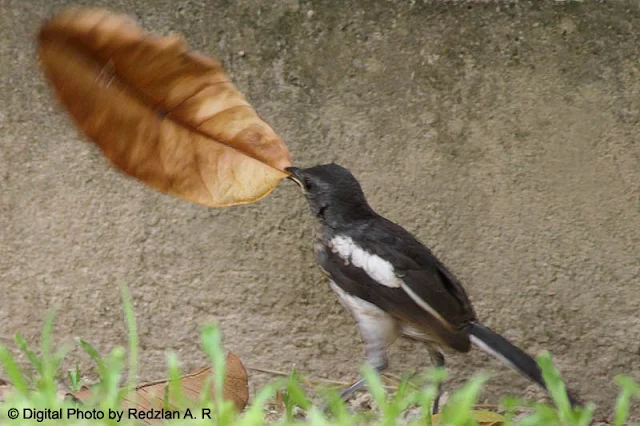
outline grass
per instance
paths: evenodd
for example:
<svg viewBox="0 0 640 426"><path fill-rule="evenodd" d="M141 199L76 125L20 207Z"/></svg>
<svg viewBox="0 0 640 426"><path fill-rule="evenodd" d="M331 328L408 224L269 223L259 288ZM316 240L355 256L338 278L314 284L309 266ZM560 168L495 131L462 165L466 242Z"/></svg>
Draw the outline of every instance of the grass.
<svg viewBox="0 0 640 426"><path fill-rule="evenodd" d="M456 426L484 424L481 417L493 414L473 409L487 376L481 375L474 377L459 390L453 393L437 418L431 416L428 410L435 396L437 384L446 378L445 370L429 370L416 381L428 384L416 388L408 378L403 379L393 394L387 393L382 381L375 371L365 366L361 369L378 410L352 413L334 390L324 389L322 395L328 406L327 413L312 405L302 386L302 378L295 370L285 379L277 380L261 389L242 413L237 413L232 403L221 398L225 374L225 357L219 329L214 325L206 325L201 332L202 346L215 370L213 380L197 401L188 401L180 387L178 361L174 353L167 354L169 384L164 407L169 409L169 399L181 409L181 414L188 407L193 418L168 420L167 425L228 425L251 426L265 424L265 406L279 394L284 408L281 418L275 421L280 425L306 424L315 425L344 425L377 424L385 426L398 424L423 425L441 424ZM46 317L42 331L39 354L33 350L21 335L15 335L15 344L30 363L32 372L21 370L8 348L0 344L0 365L4 376L12 382L13 389L0 404L0 424L15 425L90 425L95 426L140 424L140 420L128 419L126 411L122 417L117 416L122 409L122 399L129 389L135 388L138 363L138 344L134 312L128 292L123 288L124 317L129 331L128 350L118 346L103 358L86 340L78 339L77 343L97 364L100 380L89 401L79 404L60 397L57 389L60 380L66 381L69 388L76 392L84 383L78 367L65 373L61 371L61 363L70 347L55 349L50 345L55 314ZM569 404L564 384L548 353L542 354L538 360L549 388L553 404L527 403L514 398L505 398L502 402L504 416L497 417L506 425L534 426L541 425L590 425L593 419L594 404L588 404L582 409L572 410ZM615 379L620 388L612 421L614 426L622 426L628 418L632 398L640 398L640 385L628 377L620 376ZM515 417L516 407L524 406L530 407L529 414ZM18 409L19 419L11 420L9 415L11 409ZM204 409L209 411L211 419L201 415ZM50 419L57 413L62 413L62 419ZM126 386L121 388L122 379L126 376ZM299 419L301 408L305 419Z"/></svg>

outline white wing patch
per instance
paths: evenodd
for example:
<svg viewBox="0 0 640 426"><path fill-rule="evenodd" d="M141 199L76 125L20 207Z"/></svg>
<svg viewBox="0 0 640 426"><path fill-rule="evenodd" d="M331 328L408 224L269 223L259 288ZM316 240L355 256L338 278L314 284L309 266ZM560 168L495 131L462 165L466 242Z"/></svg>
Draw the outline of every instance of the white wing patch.
<svg viewBox="0 0 640 426"><path fill-rule="evenodd" d="M351 237L341 235L337 235L330 240L331 250L346 262L350 262L355 266L364 270L370 278L383 285L393 288L402 288L411 298L411 299L423 309L445 325L450 325L435 309L421 298L401 279L396 274L392 264L384 259L374 254L368 252L356 244Z"/></svg>
<svg viewBox="0 0 640 426"><path fill-rule="evenodd" d="M399 288L404 284L401 279L397 276L391 263L374 254L368 252L356 244L349 236L338 235L330 240L332 252L337 254L342 259L351 263L355 266L362 269L375 281L385 286L393 288Z"/></svg>

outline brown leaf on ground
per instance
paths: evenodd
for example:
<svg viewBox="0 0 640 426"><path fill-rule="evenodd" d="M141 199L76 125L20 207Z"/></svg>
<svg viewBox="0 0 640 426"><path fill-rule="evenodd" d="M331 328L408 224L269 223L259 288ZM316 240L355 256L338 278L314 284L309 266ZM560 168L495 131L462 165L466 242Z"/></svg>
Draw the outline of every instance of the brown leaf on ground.
<svg viewBox="0 0 640 426"><path fill-rule="evenodd" d="M11 383L4 379L0 378L0 402L3 402L8 394L10 393L13 388L11 384Z"/></svg>
<svg viewBox="0 0 640 426"><path fill-rule="evenodd" d="M80 7L65 10L44 24L40 31L38 53L43 68L57 95L79 128L100 147L107 158L122 171L161 191L204 205L218 207L253 202L267 195L287 174L283 169L291 165L289 153L283 141L256 112L231 82L219 62L189 50L181 37L158 37L147 33L126 16L114 14L104 10Z"/></svg>
<svg viewBox="0 0 640 426"><path fill-rule="evenodd" d="M247 372L239 358L230 352L226 360L226 374L223 393L225 399L232 401L240 412L246 406L249 396ZM135 390L125 396L121 407L126 411L130 408L134 408L138 411L161 410L165 407L165 396L169 383L168 379L138 386ZM180 378L180 383L183 397L192 402L198 401L208 380L210 380L209 389L212 389L214 371L210 366L192 372ZM66 394L77 402L84 402L92 399L93 391L89 388L85 388L77 392ZM168 409L173 410L177 409L177 401L169 394ZM147 420L147 423L158 423L151 420Z"/></svg>

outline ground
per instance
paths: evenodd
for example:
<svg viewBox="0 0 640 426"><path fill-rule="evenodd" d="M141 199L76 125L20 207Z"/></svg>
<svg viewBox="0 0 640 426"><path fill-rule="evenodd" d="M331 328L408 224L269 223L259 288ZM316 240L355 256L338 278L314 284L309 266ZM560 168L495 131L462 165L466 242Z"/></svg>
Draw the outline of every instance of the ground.
<svg viewBox="0 0 640 426"><path fill-rule="evenodd" d="M18 331L35 343L45 312L57 307L56 339L64 343L80 335L104 351L127 341L118 286L127 284L134 298L140 334L141 379L150 380L164 376L166 349L176 349L187 370L206 362L197 347L199 326L212 319L221 323L227 346L251 367L288 371L292 366L311 376L346 380L355 379L363 350L352 321L343 311L314 262L312 250L313 221L296 186L285 182L266 199L249 206L212 210L157 193L111 169L96 149L81 137L55 102L35 63L35 36L42 19L68 4L93 4L132 14L144 27L161 34L182 33L197 50L220 59L235 82L287 143L298 167L335 161L351 169L360 180L373 207L410 230L431 247L463 281L483 322L533 353L550 349L569 384L608 414L616 395L615 374L640 372L640 119L639 44L640 10L635 2L520 2L516 4L403 1L230 1L118 0L114 1L4 0L0 4L0 254L2 343ZM495 373L482 398L493 403L505 392L538 398L543 395L523 379L477 352L448 357L453 387L481 368ZM427 352L418 343L398 342L391 351L392 372L429 366ZM71 355L89 375L96 373L87 358L75 350ZM258 387L268 377L253 371L252 384Z"/></svg>

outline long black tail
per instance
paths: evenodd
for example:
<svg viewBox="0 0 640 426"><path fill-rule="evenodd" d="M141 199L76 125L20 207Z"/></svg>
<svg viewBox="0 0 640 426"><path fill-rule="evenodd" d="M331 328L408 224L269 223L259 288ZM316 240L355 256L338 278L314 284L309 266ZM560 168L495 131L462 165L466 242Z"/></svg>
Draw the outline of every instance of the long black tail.
<svg viewBox="0 0 640 426"><path fill-rule="evenodd" d="M470 330L471 340L473 344L497 359L506 365L514 369L539 385L544 389L547 390L541 371L535 360L529 355L511 343L506 339L480 323L472 323ZM582 405L579 401L568 392L569 399L573 407Z"/></svg>

